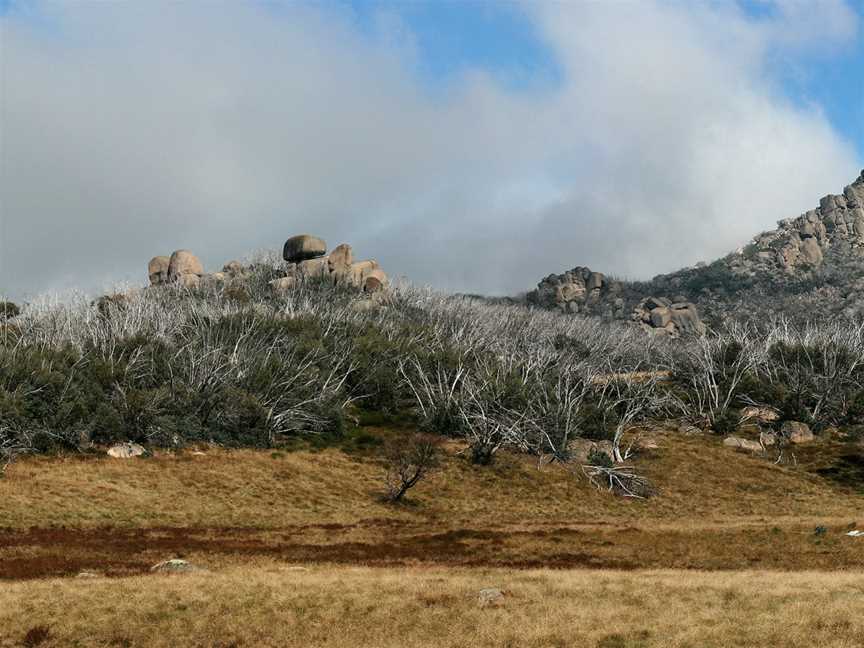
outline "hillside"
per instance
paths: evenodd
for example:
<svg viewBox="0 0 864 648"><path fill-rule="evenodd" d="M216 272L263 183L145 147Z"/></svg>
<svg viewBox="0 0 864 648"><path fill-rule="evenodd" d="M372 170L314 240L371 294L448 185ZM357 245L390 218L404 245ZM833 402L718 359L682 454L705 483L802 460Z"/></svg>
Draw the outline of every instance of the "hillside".
<svg viewBox="0 0 864 648"><path fill-rule="evenodd" d="M774 315L784 315L798 322L829 320L835 317L856 317L864 312L864 174L863 170L861 176L839 194L824 196L815 208L797 217L780 221L776 229L758 234L746 245L718 260L637 282L619 281L586 268L578 267L563 274L548 276L529 296L529 301L570 311L628 321L640 317L646 299L652 297L666 298L670 303L693 303L704 320L716 326L725 319L763 320Z"/></svg>
<svg viewBox="0 0 864 648"><path fill-rule="evenodd" d="M842 484L818 471L856 448L846 443L825 443L799 451L798 466L784 466L722 446L716 437L652 430L657 448L643 452L634 463L657 483L661 496L643 501L612 497L561 464L541 465L525 455L506 453L491 468L472 465L462 443L450 443L442 471L419 486L401 507L382 502L382 441L406 431L364 425L365 445L277 453L204 447L128 460L75 456L24 459L12 466L0 485L0 646L13 646L35 628L49 633L47 645L130 646L326 645L391 646L422 643L433 632L438 645L499 645L678 646L793 645L804 637L825 646L852 646L861 631L859 572L862 539L845 535L860 519L864 481ZM169 558L182 558L207 572L171 575L150 574L151 565ZM505 589L503 606L479 607L476 592L491 587ZM633 617L623 607L636 596L653 611ZM541 622L552 608L564 616L553 625ZM227 618L221 611L242 604L243 614ZM401 627L399 640L374 628ZM694 616L716 619L712 624L692 624ZM766 600L777 610L763 617Z"/></svg>

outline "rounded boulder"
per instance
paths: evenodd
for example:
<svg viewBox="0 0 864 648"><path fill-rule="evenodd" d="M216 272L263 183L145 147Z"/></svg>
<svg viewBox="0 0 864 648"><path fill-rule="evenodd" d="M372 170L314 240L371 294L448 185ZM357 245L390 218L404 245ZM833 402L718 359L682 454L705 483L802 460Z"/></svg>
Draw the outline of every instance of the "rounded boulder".
<svg viewBox="0 0 864 648"><path fill-rule="evenodd" d="M322 257L326 252L326 242L321 238L309 235L298 235L290 238L285 242L283 249L283 257L285 261L292 263Z"/></svg>
<svg viewBox="0 0 864 648"><path fill-rule="evenodd" d="M170 256L168 271L168 281L175 281L183 275L204 275L204 270L201 262L190 250L177 250Z"/></svg>

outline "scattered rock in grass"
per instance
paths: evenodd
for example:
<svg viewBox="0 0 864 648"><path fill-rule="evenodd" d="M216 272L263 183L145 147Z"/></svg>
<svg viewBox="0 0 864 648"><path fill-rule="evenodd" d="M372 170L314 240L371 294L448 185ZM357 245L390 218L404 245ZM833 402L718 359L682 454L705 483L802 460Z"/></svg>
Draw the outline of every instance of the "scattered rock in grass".
<svg viewBox="0 0 864 648"><path fill-rule="evenodd" d="M765 447L773 446L777 444L777 435L772 432L760 432L760 440L761 444Z"/></svg>
<svg viewBox="0 0 864 648"><path fill-rule="evenodd" d="M203 569L190 563L185 560L179 559L171 559L158 563L151 568L150 572L161 573L187 573L204 571Z"/></svg>
<svg viewBox="0 0 864 648"><path fill-rule="evenodd" d="M853 530L849 531L846 535L848 536L855 537L860 537L864 536L864 531L858 530Z"/></svg>
<svg viewBox="0 0 864 648"><path fill-rule="evenodd" d="M659 449L659 445L655 438L648 437L640 437L637 442L638 449L645 450L654 450Z"/></svg>
<svg viewBox="0 0 864 648"><path fill-rule="evenodd" d="M772 408L766 407L749 406L742 409L741 412L741 422L750 421L764 423L769 423L779 420L779 413Z"/></svg>
<svg viewBox="0 0 864 648"><path fill-rule="evenodd" d="M678 433L689 436L701 435L703 434L703 430L693 425L687 424L683 424L678 426Z"/></svg>
<svg viewBox="0 0 864 648"><path fill-rule="evenodd" d="M806 443L813 441L815 437L807 424L795 421L787 421L782 424L781 431L784 437L788 438L790 442L797 444Z"/></svg>
<svg viewBox="0 0 864 648"><path fill-rule="evenodd" d="M572 460L577 463L584 464L588 461L588 457L594 452L602 452L612 457L613 449L611 441L605 440L596 441L579 437L571 440L567 445L567 449Z"/></svg>
<svg viewBox="0 0 864 648"><path fill-rule="evenodd" d="M112 457L126 459L144 455L146 451L144 447L135 443L129 442L125 443L117 444L108 449L107 454Z"/></svg>
<svg viewBox="0 0 864 648"><path fill-rule="evenodd" d="M481 607L494 606L503 605L505 596L505 594L503 590L496 588L486 588L479 591L478 598Z"/></svg>
<svg viewBox="0 0 864 648"><path fill-rule="evenodd" d="M755 452L760 452L762 448L761 444L755 441L745 439L732 435L730 435L724 439L723 444L724 446L742 449Z"/></svg>

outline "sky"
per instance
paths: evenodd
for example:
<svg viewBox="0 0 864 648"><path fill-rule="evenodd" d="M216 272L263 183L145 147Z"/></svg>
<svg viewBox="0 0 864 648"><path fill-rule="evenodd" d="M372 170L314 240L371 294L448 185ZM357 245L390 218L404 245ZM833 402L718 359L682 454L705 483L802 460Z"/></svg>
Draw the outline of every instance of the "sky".
<svg viewBox="0 0 864 648"><path fill-rule="evenodd" d="M192 249L212 272L225 262L265 248L277 249L293 233L313 233L335 245L349 241L359 258L376 257L390 274L446 290L508 295L531 289L543 276L579 265L627 278L644 278L721 256L784 219L815 207L822 195L841 192L864 168L864 0L676 2L656 0L593 2L252 2L83 2L0 1L0 294L24 300L46 291L84 290L95 294L121 282L146 283L146 261L179 248Z"/></svg>

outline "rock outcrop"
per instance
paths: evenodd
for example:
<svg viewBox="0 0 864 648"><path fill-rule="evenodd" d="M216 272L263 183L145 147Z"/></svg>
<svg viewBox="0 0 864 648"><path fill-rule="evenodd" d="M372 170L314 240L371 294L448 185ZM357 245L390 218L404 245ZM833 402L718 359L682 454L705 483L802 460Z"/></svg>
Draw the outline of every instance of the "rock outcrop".
<svg viewBox="0 0 864 648"><path fill-rule="evenodd" d="M731 268L739 274L748 274L761 270L779 269L788 274L816 269L822 265L829 250L836 249L859 256L864 256L864 173L841 194L824 196L818 207L795 218L779 221L777 229L759 234L746 246L738 251L738 259L732 259Z"/></svg>
<svg viewBox="0 0 864 648"><path fill-rule="evenodd" d="M796 217L779 221L777 229L763 232L735 251L708 264L702 262L646 281L609 282L602 274L593 279L590 269L578 267L561 275L549 275L527 297L529 303L610 319L634 320L650 331L664 330L676 335L692 330L698 333L704 325L717 326L729 318L762 322L767 313L785 317L798 324L827 319L864 317L864 177L864 172L841 193L824 196L815 208ZM657 312L642 303L653 296L663 296L667 303Z"/></svg>
<svg viewBox="0 0 864 648"><path fill-rule="evenodd" d="M355 288L366 293L376 293L384 290L388 284L388 279L376 260L354 261L353 251L350 245L344 243L339 245L328 255L326 244L322 238L308 235L300 235L289 238L285 243L283 249L283 257L287 264L285 276L270 281L272 289L277 295L284 296L296 287L302 280L318 280L331 281L335 284Z"/></svg>
<svg viewBox="0 0 864 648"><path fill-rule="evenodd" d="M705 326L699 317L698 310L694 304L685 300L674 301L661 297L650 297L641 301L633 311L632 319L644 329L653 333L663 333L676 337L687 333L700 335L705 332Z"/></svg>
<svg viewBox="0 0 864 648"><path fill-rule="evenodd" d="M611 306L618 316L624 314L624 300L614 297L622 291L620 282L608 279L603 273L593 271L589 268L578 266L562 274L551 274L539 282L537 289L528 293L527 299L530 303L547 307L556 307L563 311L572 313L583 312L592 305L605 301L612 295Z"/></svg>
<svg viewBox="0 0 864 648"><path fill-rule="evenodd" d="M196 288L204 275L204 269L200 260L190 250L178 250L172 253L170 257L162 256L153 257L148 264L148 275L150 284L154 286L172 283L177 283L188 288Z"/></svg>
<svg viewBox="0 0 864 648"><path fill-rule="evenodd" d="M567 313L579 313L587 315L600 315L608 319L628 320L628 297L624 282L610 279L605 275L585 267L578 266L562 274L552 274L543 279L535 290L526 295L529 303L549 308L555 308ZM671 299L660 297L643 297L634 305L630 294L631 308L629 318L649 331L677 336L687 333L702 334L706 329L695 305L682 296Z"/></svg>

